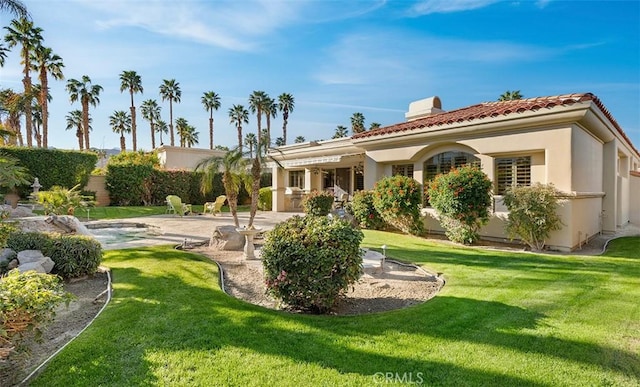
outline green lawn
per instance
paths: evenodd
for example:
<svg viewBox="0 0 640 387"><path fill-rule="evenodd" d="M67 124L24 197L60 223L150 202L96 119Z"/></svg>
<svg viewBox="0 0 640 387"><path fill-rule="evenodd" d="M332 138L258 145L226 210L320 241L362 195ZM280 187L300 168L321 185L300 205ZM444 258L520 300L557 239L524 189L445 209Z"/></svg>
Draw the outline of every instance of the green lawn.
<svg viewBox="0 0 640 387"><path fill-rule="evenodd" d="M115 386L152 385L354 386L378 384L387 375L397 382L421 382L427 385L585 386L637 386L640 379L640 238L626 238L613 241L606 255L597 257L561 256L510 253L450 247L412 237L366 230L364 244L374 248L386 243L389 257L420 263L432 271L442 272L448 283L437 297L419 306L397 311L370 315L344 317L289 314L253 306L226 295L220 290L216 265L201 256L164 248L106 251L104 263L113 269L114 291L112 303L88 329L53 360L32 386L110 385Z"/></svg>

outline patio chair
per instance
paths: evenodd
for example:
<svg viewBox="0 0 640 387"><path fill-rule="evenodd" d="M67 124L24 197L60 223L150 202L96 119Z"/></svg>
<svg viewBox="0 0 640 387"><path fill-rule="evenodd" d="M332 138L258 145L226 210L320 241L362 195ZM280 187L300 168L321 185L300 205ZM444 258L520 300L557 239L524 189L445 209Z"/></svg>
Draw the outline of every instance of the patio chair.
<svg viewBox="0 0 640 387"><path fill-rule="evenodd" d="M187 204L183 203L180 197L175 195L169 195L166 197L167 205L171 207L173 213L177 214L181 216L192 213L192 208L191 204Z"/></svg>
<svg viewBox="0 0 640 387"><path fill-rule="evenodd" d="M215 202L214 203L214 207L212 211L212 214L215 216L218 212L221 216L222 214L221 210L226 200L226 196L225 195L221 195L217 197Z"/></svg>

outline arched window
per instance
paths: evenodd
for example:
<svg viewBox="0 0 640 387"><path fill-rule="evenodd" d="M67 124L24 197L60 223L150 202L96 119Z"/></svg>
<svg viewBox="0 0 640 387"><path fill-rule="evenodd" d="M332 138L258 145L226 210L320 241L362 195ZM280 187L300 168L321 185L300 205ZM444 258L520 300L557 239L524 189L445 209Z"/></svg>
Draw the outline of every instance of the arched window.
<svg viewBox="0 0 640 387"><path fill-rule="evenodd" d="M432 180L438 175L448 173L454 168L458 168L467 165L471 165L480 167L480 159L469 153L457 151L451 151L438 154L426 160L423 166L423 179L424 187L426 188L431 180ZM423 199L423 205L428 206L429 199L425 191L425 195Z"/></svg>

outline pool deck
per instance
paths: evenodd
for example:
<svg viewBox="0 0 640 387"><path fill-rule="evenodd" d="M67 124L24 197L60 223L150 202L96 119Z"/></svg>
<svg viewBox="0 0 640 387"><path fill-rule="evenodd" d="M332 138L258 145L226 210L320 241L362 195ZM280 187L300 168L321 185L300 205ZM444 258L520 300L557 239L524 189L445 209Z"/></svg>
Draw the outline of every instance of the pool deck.
<svg viewBox="0 0 640 387"><path fill-rule="evenodd" d="M232 216L229 212L214 216L210 214L204 215L189 215L181 217L173 214L158 215L114 220L100 220L85 222L85 224L108 223L121 223L144 224L159 228L163 232L158 235L153 235L144 239L140 239L109 245L104 249L117 249L155 245L168 244L178 245L185 242L190 243L208 241L217 226L228 225L234 225ZM277 224L295 215L304 215L303 213L287 212L272 212L258 211L254 219L254 227L269 231ZM249 218L249 213L244 212L238 214L240 227L247 226Z"/></svg>

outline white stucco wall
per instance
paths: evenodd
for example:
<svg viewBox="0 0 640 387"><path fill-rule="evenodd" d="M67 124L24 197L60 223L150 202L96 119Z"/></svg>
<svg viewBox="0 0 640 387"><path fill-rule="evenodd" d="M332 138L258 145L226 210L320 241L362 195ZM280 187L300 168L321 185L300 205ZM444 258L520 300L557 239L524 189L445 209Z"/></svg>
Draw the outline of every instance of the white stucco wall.
<svg viewBox="0 0 640 387"><path fill-rule="evenodd" d="M640 175L630 175L630 206L629 210L630 214L630 222L637 226L640 226Z"/></svg>

